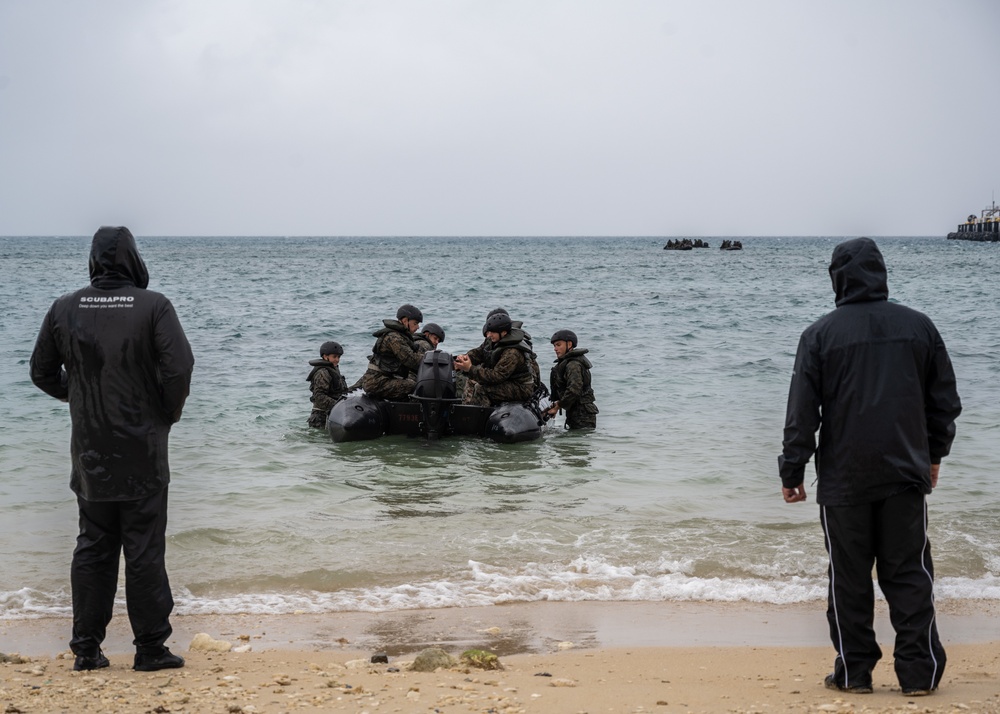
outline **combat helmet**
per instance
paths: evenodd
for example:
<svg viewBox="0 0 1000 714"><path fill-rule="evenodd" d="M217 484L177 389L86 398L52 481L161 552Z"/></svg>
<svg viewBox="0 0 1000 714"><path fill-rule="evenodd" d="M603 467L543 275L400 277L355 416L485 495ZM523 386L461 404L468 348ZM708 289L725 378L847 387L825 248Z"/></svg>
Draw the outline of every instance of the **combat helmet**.
<svg viewBox="0 0 1000 714"><path fill-rule="evenodd" d="M482 329L483 338L485 337L488 330L487 326L489 319L495 315L501 314L499 315L509 316L508 311L502 307L498 307L493 309L488 313L486 317L487 323L485 323Z"/></svg>
<svg viewBox="0 0 1000 714"><path fill-rule="evenodd" d="M579 345L577 337L573 331L566 329L562 329L555 332L550 339L550 343L554 343L560 341L572 342L574 348Z"/></svg>
<svg viewBox="0 0 1000 714"><path fill-rule="evenodd" d="M505 312L498 312L488 317L484 326L484 332L493 332L498 333L506 331L509 332L512 326L512 322L510 316Z"/></svg>
<svg viewBox="0 0 1000 714"><path fill-rule="evenodd" d="M321 344L320 353L321 357L325 357L327 355L343 355L344 351L341 345L335 341L328 341Z"/></svg>
<svg viewBox="0 0 1000 714"><path fill-rule="evenodd" d="M421 311L411 304L405 304L400 306L396 314L396 319L399 320L405 318L417 321L418 323L423 321L423 317Z"/></svg>
<svg viewBox="0 0 1000 714"><path fill-rule="evenodd" d="M445 340L445 332L437 323L427 323L422 330L426 334L436 335L441 343Z"/></svg>

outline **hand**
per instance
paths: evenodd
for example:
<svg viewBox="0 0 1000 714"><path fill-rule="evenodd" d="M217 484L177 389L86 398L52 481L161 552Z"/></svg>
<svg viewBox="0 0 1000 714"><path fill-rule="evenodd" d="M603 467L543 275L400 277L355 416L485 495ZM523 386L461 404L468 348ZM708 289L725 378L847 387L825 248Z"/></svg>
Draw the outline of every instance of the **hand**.
<svg viewBox="0 0 1000 714"><path fill-rule="evenodd" d="M793 503L807 500L807 497L803 483L794 488L782 488L782 494L783 498L786 503Z"/></svg>
<svg viewBox="0 0 1000 714"><path fill-rule="evenodd" d="M471 361L467 354L463 354L455 357L454 362L455 369L464 372L468 372L472 367Z"/></svg>
<svg viewBox="0 0 1000 714"><path fill-rule="evenodd" d="M932 464L930 470L930 481L932 489L936 488L938 481L939 472L940 468L940 463L938 464Z"/></svg>

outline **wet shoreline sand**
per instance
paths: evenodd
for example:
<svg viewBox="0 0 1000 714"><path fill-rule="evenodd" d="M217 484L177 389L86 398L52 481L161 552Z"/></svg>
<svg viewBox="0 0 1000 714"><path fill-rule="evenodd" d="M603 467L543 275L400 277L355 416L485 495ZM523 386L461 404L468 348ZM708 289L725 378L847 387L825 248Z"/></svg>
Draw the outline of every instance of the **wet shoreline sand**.
<svg viewBox="0 0 1000 714"><path fill-rule="evenodd" d="M891 665L891 629L882 603L875 624L885 656L876 670L874 695L848 695L823 689L822 680L832 664L822 603L787 605L696 603L536 603L474 608L390 612L277 615L176 615L170 648L188 658L185 669L155 673L133 673L126 614L117 612L105 645L113 666L96 672L72 673L72 660L64 658L70 623L66 618L0 621L0 651L27 654L27 663L0 665L0 699L11 712L89 711L268 712L299 710L362 712L648 712L839 711L1000 711L1000 602L960 600L939 603L939 622L950 661L940 691L927 698L906 698L896 688ZM456 657L470 647L497 652L506 669L497 672L458 668L418 674L405 668L419 650L438 645ZM251 648L250 652L188 652L188 644L198 631ZM389 664L369 664L376 651L389 654Z"/></svg>

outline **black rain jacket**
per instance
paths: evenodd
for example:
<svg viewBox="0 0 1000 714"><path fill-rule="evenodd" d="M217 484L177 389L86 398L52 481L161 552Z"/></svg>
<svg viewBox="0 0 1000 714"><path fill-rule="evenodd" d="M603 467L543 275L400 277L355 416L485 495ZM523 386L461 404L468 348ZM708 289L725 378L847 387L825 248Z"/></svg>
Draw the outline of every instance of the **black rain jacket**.
<svg viewBox="0 0 1000 714"><path fill-rule="evenodd" d="M169 483L168 436L172 424L179 420L189 389L194 360L191 349L169 299L147 288L148 274L129 229L104 227L94 235L90 258L91 286L59 297L44 318L30 362L31 378L35 385L53 397L69 402L72 425L71 450L71 489L87 501L123 501L144 498L163 489Z"/></svg>
<svg viewBox="0 0 1000 714"><path fill-rule="evenodd" d="M887 275L883 257L873 240L861 238L843 243L835 248L829 270L836 295L836 309L805 329L799 341L789 393L782 454L777 461L784 488L794 488L803 482L806 463L816 452L817 503L831 506L852 505L880 500L913 485L926 494L930 494L930 466L948 454L955 435L955 420L962 411L954 371L943 341L931 320L920 312L888 301Z"/></svg>

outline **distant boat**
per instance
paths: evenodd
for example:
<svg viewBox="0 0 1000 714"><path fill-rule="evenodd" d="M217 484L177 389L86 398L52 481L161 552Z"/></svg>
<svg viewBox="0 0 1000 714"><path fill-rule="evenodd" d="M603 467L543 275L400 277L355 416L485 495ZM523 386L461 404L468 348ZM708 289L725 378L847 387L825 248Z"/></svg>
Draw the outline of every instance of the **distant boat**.
<svg viewBox="0 0 1000 714"><path fill-rule="evenodd" d="M669 239L662 249L666 250L691 250L694 248L708 248L709 244L705 241L701 239L684 238L675 240Z"/></svg>
<svg viewBox="0 0 1000 714"><path fill-rule="evenodd" d="M979 218L971 213L965 222L958 225L956 231L948 233L947 240L964 240L982 242L1000 242L1000 207L996 206L995 199L991 205L983 209Z"/></svg>

